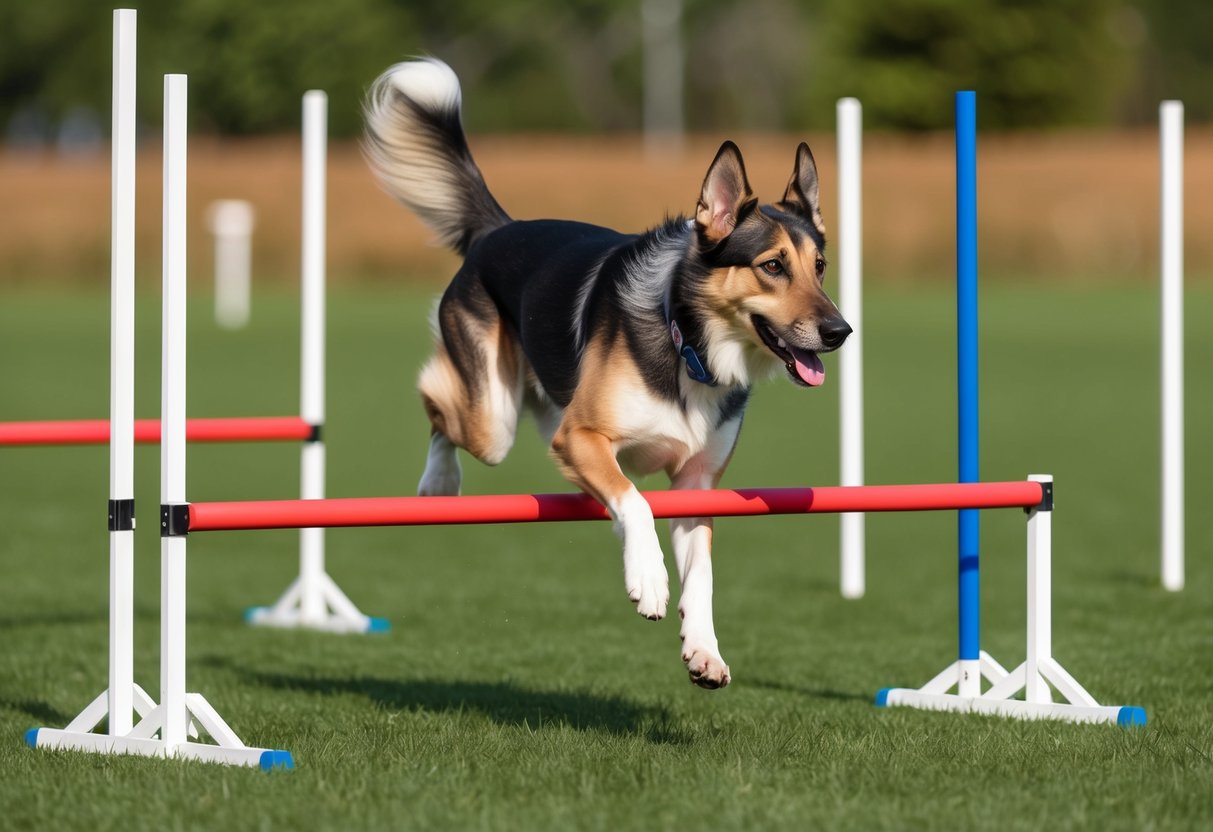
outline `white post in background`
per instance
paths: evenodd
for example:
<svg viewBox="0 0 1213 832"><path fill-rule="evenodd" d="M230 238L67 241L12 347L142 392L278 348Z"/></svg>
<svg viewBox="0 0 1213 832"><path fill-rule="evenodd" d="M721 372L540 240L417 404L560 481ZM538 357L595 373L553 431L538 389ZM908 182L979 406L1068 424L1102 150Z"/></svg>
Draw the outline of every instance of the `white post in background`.
<svg viewBox="0 0 1213 832"><path fill-rule="evenodd" d="M321 434L325 419L325 272L327 97L324 91L312 90L303 95L302 286L301 417L314 428L314 436L303 444L301 466L301 499L321 499L325 497L325 447ZM246 612L246 620L253 625L308 628L333 632L356 633L384 632L391 627L387 620L363 615L325 570L324 528L300 529L300 567L298 576L273 606L253 607Z"/></svg>
<svg viewBox="0 0 1213 832"><path fill-rule="evenodd" d="M643 127L646 152L651 156L680 151L684 133L683 98L684 61L681 36L682 14L682 0L641 0L643 55Z"/></svg>
<svg viewBox="0 0 1213 832"><path fill-rule="evenodd" d="M325 422L325 305L327 94L320 90L310 90L303 97L302 292L301 417L310 424L319 427ZM323 583L325 576L324 530L319 528L301 529L300 615L304 623L319 625L326 617ZM322 440L303 444L301 466L301 499L320 499L325 497L325 447Z"/></svg>
<svg viewBox="0 0 1213 832"><path fill-rule="evenodd" d="M254 225L254 212L250 203L244 200L217 200L211 204L208 215L210 229L215 239L215 255L214 298L216 324L225 329L238 329L247 325L250 313L251 238Z"/></svg>
<svg viewBox="0 0 1213 832"><path fill-rule="evenodd" d="M185 367L186 335L185 328L187 111L187 75L171 74L164 77L163 272L162 403L161 505L185 503ZM163 536L161 544L161 739L168 754L186 740L188 721L185 684L186 610L186 540L184 536Z"/></svg>
<svg viewBox="0 0 1213 832"><path fill-rule="evenodd" d="M1184 454L1183 307L1183 102L1165 101L1160 106L1161 182L1161 449L1161 557L1162 585L1167 591L1178 591L1184 588Z"/></svg>
<svg viewBox="0 0 1213 832"><path fill-rule="evenodd" d="M137 11L119 8L113 12L113 46L111 212L111 253L110 474L110 625L108 699L108 733L115 736L128 734L132 728L133 690L133 617L134 521L133 517L134 399L134 365L135 333L134 310L135 175L136 126L135 101ZM121 522L126 511L122 506L129 506L130 523Z"/></svg>
<svg viewBox="0 0 1213 832"><path fill-rule="evenodd" d="M839 310L854 331L839 353L841 486L864 485L864 436L862 354L862 183L861 171L862 149L862 107L856 98L844 98L837 101L837 140L838 144L839 210L838 250L839 254ZM840 517L840 589L843 598L856 599L865 594L865 515L861 513L843 513Z"/></svg>

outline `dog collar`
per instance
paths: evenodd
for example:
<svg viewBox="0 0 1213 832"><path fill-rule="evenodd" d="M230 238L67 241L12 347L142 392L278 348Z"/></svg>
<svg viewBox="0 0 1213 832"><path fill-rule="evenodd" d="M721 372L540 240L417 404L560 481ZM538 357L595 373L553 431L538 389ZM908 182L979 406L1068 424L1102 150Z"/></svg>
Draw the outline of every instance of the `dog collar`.
<svg viewBox="0 0 1213 832"><path fill-rule="evenodd" d="M717 385L716 377L711 372L695 347L685 339L677 322L672 316L670 294L668 289L664 299L663 308L664 316L671 339L677 351L685 362L687 374L693 380L713 387Z"/></svg>

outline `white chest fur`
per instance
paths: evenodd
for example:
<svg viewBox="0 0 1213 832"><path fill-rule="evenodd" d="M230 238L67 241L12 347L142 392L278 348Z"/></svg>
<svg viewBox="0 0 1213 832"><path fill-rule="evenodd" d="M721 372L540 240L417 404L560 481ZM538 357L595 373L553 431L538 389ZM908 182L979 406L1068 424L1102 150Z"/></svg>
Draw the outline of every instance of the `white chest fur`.
<svg viewBox="0 0 1213 832"><path fill-rule="evenodd" d="M694 387L687 387L683 406L654 396L645 388L634 386L622 388L613 404L615 428L620 438L614 444L621 467L634 474L645 475L661 470L680 470L687 461L719 443L718 433L723 429L734 435L739 426L740 414L725 425L720 425L720 402L728 393L727 389L712 388L691 381Z"/></svg>

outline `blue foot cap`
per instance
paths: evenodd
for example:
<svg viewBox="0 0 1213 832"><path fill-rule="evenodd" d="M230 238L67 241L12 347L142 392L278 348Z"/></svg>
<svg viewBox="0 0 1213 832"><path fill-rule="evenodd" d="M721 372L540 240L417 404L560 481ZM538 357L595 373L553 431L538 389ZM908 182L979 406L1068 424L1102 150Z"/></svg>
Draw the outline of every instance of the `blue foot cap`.
<svg viewBox="0 0 1213 832"><path fill-rule="evenodd" d="M24 738L27 745L32 748L37 748L37 739L40 728L31 728L25 733Z"/></svg>
<svg viewBox="0 0 1213 832"><path fill-rule="evenodd" d="M390 621L386 618L378 617L368 617L367 633L382 633L390 631L391 625Z"/></svg>
<svg viewBox="0 0 1213 832"><path fill-rule="evenodd" d="M888 694L892 688L885 688L878 691L875 698L875 706L880 707L886 707L887 705Z"/></svg>
<svg viewBox="0 0 1213 832"><path fill-rule="evenodd" d="M1132 706L1121 707L1117 716L1117 724L1122 727L1143 726L1147 724L1147 717L1146 712L1143 708Z"/></svg>
<svg viewBox="0 0 1213 832"><path fill-rule="evenodd" d="M259 612L268 608L265 607L255 606L247 608L246 609L243 614L243 618L246 623L252 623Z"/></svg>
<svg viewBox="0 0 1213 832"><path fill-rule="evenodd" d="M290 770L294 768L293 757L289 751L277 750L268 750L263 752L260 758L259 765L262 770L268 772L275 769L281 769Z"/></svg>

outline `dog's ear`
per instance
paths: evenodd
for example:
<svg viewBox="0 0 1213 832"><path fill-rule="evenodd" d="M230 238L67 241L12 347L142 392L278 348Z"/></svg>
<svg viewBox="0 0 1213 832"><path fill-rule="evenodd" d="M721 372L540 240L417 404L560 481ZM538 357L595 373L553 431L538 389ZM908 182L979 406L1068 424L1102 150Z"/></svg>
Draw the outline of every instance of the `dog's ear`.
<svg viewBox="0 0 1213 832"><path fill-rule="evenodd" d="M782 199L784 204L809 218L819 232L824 235L825 229L819 206L819 181L815 161L807 143L801 142L797 149L793 173Z"/></svg>
<svg viewBox="0 0 1213 832"><path fill-rule="evenodd" d="M744 163L739 148L731 141L725 141L720 148L706 175L697 207L695 221L699 233L711 244L719 243L731 234L744 206L755 201L745 173Z"/></svg>

